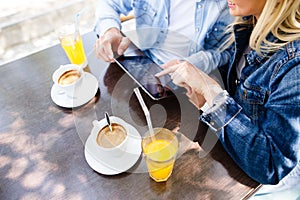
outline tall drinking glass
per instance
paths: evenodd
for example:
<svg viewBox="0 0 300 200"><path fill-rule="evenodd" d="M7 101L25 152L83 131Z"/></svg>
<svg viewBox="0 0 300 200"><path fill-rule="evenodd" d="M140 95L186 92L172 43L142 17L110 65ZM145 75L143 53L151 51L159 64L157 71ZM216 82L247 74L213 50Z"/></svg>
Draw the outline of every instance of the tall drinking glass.
<svg viewBox="0 0 300 200"><path fill-rule="evenodd" d="M78 29L76 31L75 25L73 24L69 24L63 26L57 30L58 37L61 45L65 52L69 60L72 64L76 64L82 66L82 68L86 67L88 63L87 60L81 36Z"/></svg>
<svg viewBox="0 0 300 200"><path fill-rule="evenodd" d="M173 170L173 167L175 162L178 149L178 140L176 134L171 131L165 128L154 128L154 134L152 135L148 132L142 140L142 147L144 156L150 177L157 182L161 182L166 181L170 176Z"/></svg>

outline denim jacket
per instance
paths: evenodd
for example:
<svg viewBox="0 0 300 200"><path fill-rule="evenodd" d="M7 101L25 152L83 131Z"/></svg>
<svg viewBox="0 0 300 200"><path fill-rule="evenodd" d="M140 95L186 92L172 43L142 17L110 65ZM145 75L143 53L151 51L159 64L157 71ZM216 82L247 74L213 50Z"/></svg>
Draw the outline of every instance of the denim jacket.
<svg viewBox="0 0 300 200"><path fill-rule="evenodd" d="M114 27L121 29L121 23L119 17L120 13L127 15L132 9L134 13L139 40L144 42L139 42L139 48L144 50L148 49L147 53L156 63L163 64L151 54L151 48L159 48L162 43L163 43L168 31L170 2L169 0L100 0L99 3L96 14L96 22L94 30L98 35L102 35L107 29ZM224 52L220 53L217 49L226 37L224 33L224 30L228 24L232 22L232 18L229 13L227 6L227 0L196 0L195 23L195 37L189 48L189 56L185 59L199 68L208 73L217 66L228 62L230 55L228 52ZM125 35L130 35L130 33L125 33ZM129 36L132 41L134 39Z"/></svg>
<svg viewBox="0 0 300 200"><path fill-rule="evenodd" d="M264 184L277 184L280 180L284 181L288 184L289 180L295 184L300 184L300 72L300 39L287 44L281 49L271 55L261 56L253 50L246 56L246 65L242 70L240 79L236 82L236 63L242 55L243 50L248 43L252 27L244 27L241 25L234 26L235 34L235 48L234 57L226 70L225 87L230 94L219 106L210 108L199 118L216 131L223 146L239 166L251 177L257 181Z"/></svg>

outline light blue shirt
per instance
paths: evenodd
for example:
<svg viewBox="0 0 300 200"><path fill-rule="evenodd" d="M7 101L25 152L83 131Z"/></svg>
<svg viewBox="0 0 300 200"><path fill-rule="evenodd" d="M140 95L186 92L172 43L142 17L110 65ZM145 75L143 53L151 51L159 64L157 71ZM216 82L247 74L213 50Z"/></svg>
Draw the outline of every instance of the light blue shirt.
<svg viewBox="0 0 300 200"><path fill-rule="evenodd" d="M159 64L163 62L159 60L151 53L151 49L155 49L160 48L164 41L168 32L170 13L170 1L166 0L100 0L99 3L96 14L96 22L94 30L98 35L101 35L110 28L115 27L121 29L120 14L124 14L126 15L133 10L136 22L136 33L125 33L134 43L138 43L138 47L145 51L153 60ZM227 0L196 0L195 11L190 11L195 13L195 36L188 48L187 56L183 58L207 73L211 72L215 68L228 62L231 56L228 52L219 52L218 47L223 43L226 38L224 30L228 24L232 22L232 18L227 7ZM130 35L134 35L136 37L130 37Z"/></svg>

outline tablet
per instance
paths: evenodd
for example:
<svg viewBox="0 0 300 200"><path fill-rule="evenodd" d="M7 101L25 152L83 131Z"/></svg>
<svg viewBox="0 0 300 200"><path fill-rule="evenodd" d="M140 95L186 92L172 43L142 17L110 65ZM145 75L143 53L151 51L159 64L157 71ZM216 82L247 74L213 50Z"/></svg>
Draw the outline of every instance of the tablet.
<svg viewBox="0 0 300 200"><path fill-rule="evenodd" d="M166 75L158 78L154 75L163 70L162 68L153 61L146 55L139 55L125 56L123 55L115 59L116 63L140 86L152 99L157 100L168 97L174 95L173 91L178 87L173 84L170 76Z"/></svg>

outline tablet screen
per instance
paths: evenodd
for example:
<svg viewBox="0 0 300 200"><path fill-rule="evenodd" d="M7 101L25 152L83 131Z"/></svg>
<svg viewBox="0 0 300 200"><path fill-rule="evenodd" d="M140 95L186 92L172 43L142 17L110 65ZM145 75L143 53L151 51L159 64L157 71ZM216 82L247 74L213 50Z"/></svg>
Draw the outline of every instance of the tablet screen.
<svg viewBox="0 0 300 200"><path fill-rule="evenodd" d="M121 56L116 59L117 64L132 78L136 81L145 92L153 99L157 100L174 94L170 89L174 86L169 75L166 75L158 78L154 75L162 70L162 68L154 62L148 57L144 55L140 56Z"/></svg>

